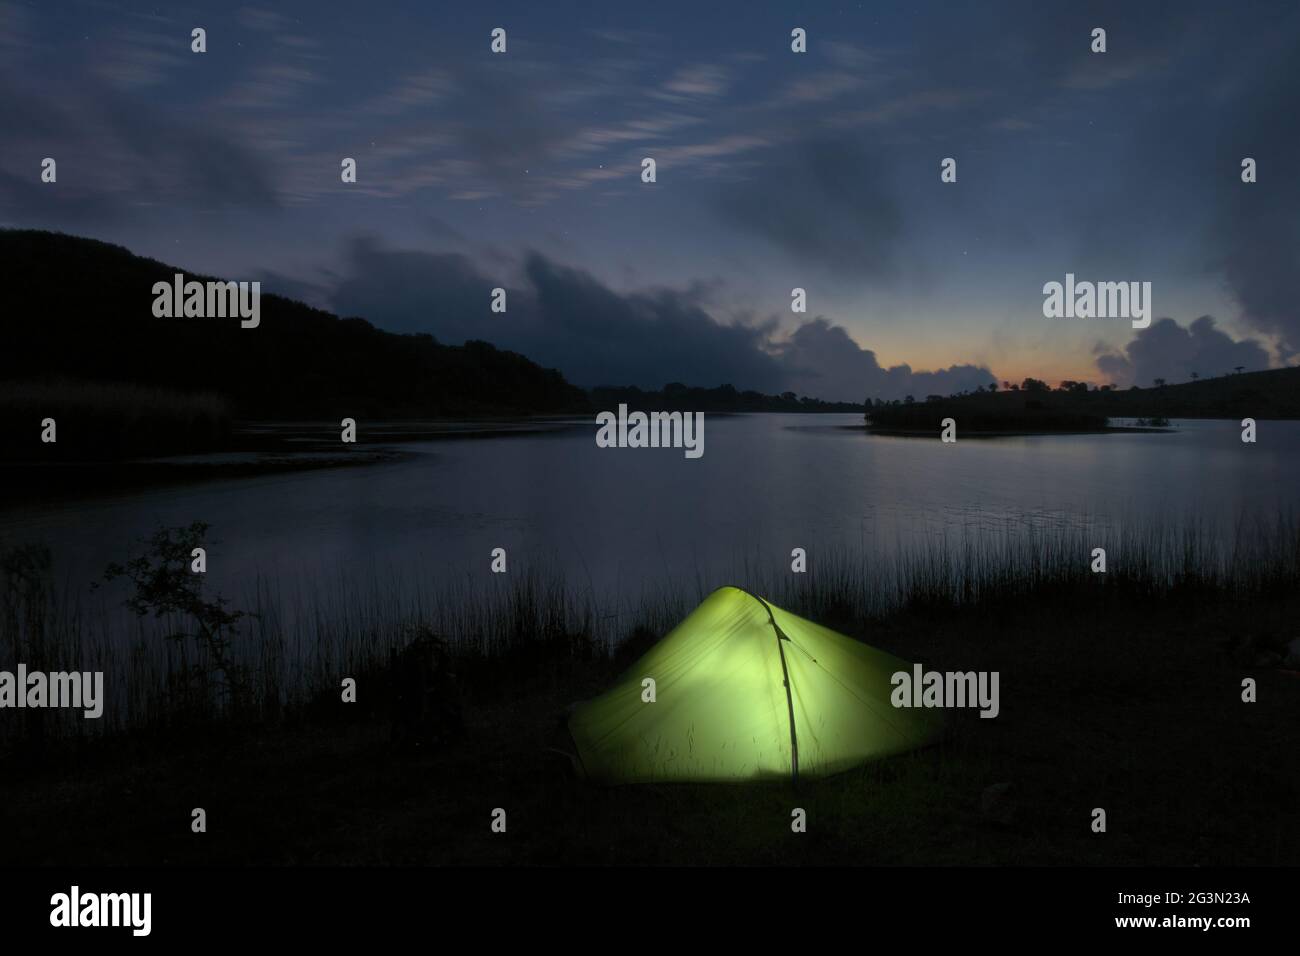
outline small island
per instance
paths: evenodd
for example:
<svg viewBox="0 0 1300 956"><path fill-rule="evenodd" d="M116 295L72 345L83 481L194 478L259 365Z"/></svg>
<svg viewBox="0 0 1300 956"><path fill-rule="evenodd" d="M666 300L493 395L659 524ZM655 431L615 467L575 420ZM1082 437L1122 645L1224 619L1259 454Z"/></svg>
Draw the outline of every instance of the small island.
<svg viewBox="0 0 1300 956"><path fill-rule="evenodd" d="M1123 432L1170 432L1172 418L1279 419L1300 418L1300 368L1287 368L1253 373L1229 372L1222 376L1173 385L1160 381L1150 388L1117 389L1111 386L1090 387L1086 383L1064 382L1054 390L1043 381L1029 378L1019 385L1005 383L945 397L934 394L919 402L910 396L901 401L867 400L863 423L872 434L933 437L939 435L945 419L954 419L961 435L978 437Z"/></svg>

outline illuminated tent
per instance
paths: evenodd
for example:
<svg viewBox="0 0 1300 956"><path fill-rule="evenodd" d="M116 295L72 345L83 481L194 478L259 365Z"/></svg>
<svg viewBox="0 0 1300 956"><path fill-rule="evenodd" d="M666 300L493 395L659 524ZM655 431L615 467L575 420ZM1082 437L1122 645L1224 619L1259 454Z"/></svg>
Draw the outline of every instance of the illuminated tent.
<svg viewBox="0 0 1300 956"><path fill-rule="evenodd" d="M582 775L603 783L663 781L729 781L826 776L886 755L915 748L933 740L941 725L937 710L897 709L890 704L892 674L912 669L909 663L777 608L744 590L724 586L710 596L601 695L575 706L567 723L578 754L575 764ZM647 679L653 679L654 702L648 702Z"/></svg>

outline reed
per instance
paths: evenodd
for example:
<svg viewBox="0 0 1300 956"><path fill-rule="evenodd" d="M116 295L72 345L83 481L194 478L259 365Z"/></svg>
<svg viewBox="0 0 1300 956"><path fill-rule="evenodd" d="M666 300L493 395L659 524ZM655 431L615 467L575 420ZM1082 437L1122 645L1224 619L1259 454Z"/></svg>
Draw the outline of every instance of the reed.
<svg viewBox="0 0 1300 956"><path fill-rule="evenodd" d="M477 686L489 688L497 676L555 675L567 660L623 661L629 646L641 647L674 627L711 589L728 583L743 586L800 615L865 639L900 616L961 615L966 620L994 619L1008 608L1037 604L1053 613L1128 614L1158 602L1176 602L1190 615L1208 603L1238 603L1294 593L1300 582L1300 524L1289 514L1240 519L1226 535L1193 519L1176 524L1137 522L1100 531L1089 522L1017 522L1001 528L972 527L885 552L846 549L816 554L806 574L792 574L787 564L740 557L726 579L698 574L690 586L678 581L648 582L638 594L605 595L544 568L521 568L487 579L428 582L376 567L337 574L287 592L276 580L260 579L230 605L245 612L225 652L244 679L237 713L228 702L202 643L164 640L191 625L180 614L134 617L121 611L121 594L108 589L81 595L51 579L49 553L38 545L0 548L0 670L20 662L44 670L104 670L107 699L104 718L91 722L61 711L35 717L41 735L96 734L194 721L264 721L325 695L337 695L343 677L381 674L391 652L423 634L438 635ZM1107 573L1090 571L1091 550L1099 539L1107 543ZM7 735L30 733L32 727L6 720Z"/></svg>

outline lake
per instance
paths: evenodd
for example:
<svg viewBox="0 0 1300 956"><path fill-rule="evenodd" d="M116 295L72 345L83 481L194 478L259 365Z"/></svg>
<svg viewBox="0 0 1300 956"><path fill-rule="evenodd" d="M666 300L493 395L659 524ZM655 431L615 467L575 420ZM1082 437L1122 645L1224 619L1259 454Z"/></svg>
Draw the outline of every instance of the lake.
<svg viewBox="0 0 1300 956"><path fill-rule="evenodd" d="M212 481L54 505L0 509L0 540L45 542L53 548L59 579L79 588L159 524L210 523L209 584L236 597L260 577L287 591L365 576L390 583L408 579L421 587L488 578L492 549L505 548L511 574L529 567L562 572L569 585L598 594L633 595L688 581L708 588L726 583L746 566L788 567L792 548L806 548L810 566L833 549L861 549L877 554L946 537L1014 534L1025 527L1111 527L1130 521L1203 522L1227 532L1243 514L1271 514L1300 505L1300 422L1261 422L1257 444L1243 444L1235 421L1179 421L1174 433L1122 433L938 440L873 436L855 428L859 415L706 415L704 456L688 460L680 449L598 448L594 422L542 434L401 443L415 457L394 463Z"/></svg>

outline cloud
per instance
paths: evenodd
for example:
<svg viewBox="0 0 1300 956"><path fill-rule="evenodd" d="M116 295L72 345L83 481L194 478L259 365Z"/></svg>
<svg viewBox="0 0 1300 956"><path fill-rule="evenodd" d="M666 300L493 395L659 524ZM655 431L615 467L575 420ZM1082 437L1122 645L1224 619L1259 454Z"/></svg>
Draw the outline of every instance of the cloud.
<svg viewBox="0 0 1300 956"><path fill-rule="evenodd" d="M696 292L667 289L622 293L611 290L586 273L562 267L535 253L529 256L525 271L534 291L539 340L532 347L544 364L557 364L581 384L634 384L653 388L670 381L709 385L725 383L771 392L779 390L784 380L778 362L761 348L773 327L720 323L703 308Z"/></svg>
<svg viewBox="0 0 1300 956"><path fill-rule="evenodd" d="M130 220L146 207L205 211L243 207L260 213L280 205L273 163L233 125L217 121L202 110L172 109L135 95L140 89L166 81L188 53L188 32L168 37L160 28L144 30L121 28L109 31L99 58L88 58L86 65L45 72L29 67L22 57L0 58L0 123L7 141L0 155L0 202L6 209L6 218L20 225L70 229L92 223ZM40 183L40 159L49 156L57 161L58 180L54 185ZM12 15L0 6L0 23Z"/></svg>
<svg viewBox="0 0 1300 956"><path fill-rule="evenodd" d="M835 326L822 316L800 326L779 349L790 390L830 400L859 402L866 398L890 400L901 399L910 394L917 398L932 394L946 395L985 386L998 380L987 368L966 364L933 371L914 371L906 363L886 368L881 366L872 350L861 348L842 327Z"/></svg>
<svg viewBox="0 0 1300 956"><path fill-rule="evenodd" d="M119 90L130 91L158 85L184 65L188 50L185 39L178 40L175 29L170 34L164 30L146 30L131 28L120 28L104 44L104 49L91 68L93 75Z"/></svg>
<svg viewBox="0 0 1300 956"><path fill-rule="evenodd" d="M408 74L400 79L396 84L371 100L363 108L370 114L389 116L436 103L455 89L454 80L448 72L440 68L426 68Z"/></svg>
<svg viewBox="0 0 1300 956"><path fill-rule="evenodd" d="M725 384L772 393L788 390L831 400L860 401L867 397L891 399L968 390L997 380L987 368L961 364L934 371L914 371L905 364L883 369L872 351L860 347L845 330L821 316L806 323L785 338L778 337L776 319L759 322L722 322L708 310L708 287L658 288L625 292L612 289L588 273L556 263L544 255L530 252L518 266L505 270L510 278L488 276L465 255L391 249L365 236L348 244L346 275L328 295L330 308L342 315L359 315L390 331L430 333L450 345L478 338L524 354L546 367L556 367L578 386L623 385L657 388L674 381L703 386ZM507 289L507 311L500 315L489 310L493 287ZM276 288L289 288L285 279Z"/></svg>
<svg viewBox="0 0 1300 956"><path fill-rule="evenodd" d="M1217 139L1216 217L1209 236L1214 264L1220 269L1242 310L1242 318L1259 331L1274 337L1283 360L1290 361L1300 354L1300 306L1296 293L1296 276L1300 274L1300 183L1290 169L1291 160L1300 152L1300 129L1292 119L1300 112L1300 83L1296 80L1293 66L1300 54L1300 11L1292 11L1290 27L1276 28L1289 36L1286 43L1250 52L1250 84L1223 106L1235 120ZM1240 181L1242 157L1254 157L1258 164L1258 182L1249 185Z"/></svg>
<svg viewBox="0 0 1300 956"><path fill-rule="evenodd" d="M337 314L362 316L380 327L399 333L428 332L440 340L457 345L471 338L497 341L508 323L499 320L493 328L488 319L499 318L488 311L492 288L502 284L480 274L468 258L458 253L436 253L390 249L374 237L358 236L348 242L341 279L330 293L330 306Z"/></svg>
<svg viewBox="0 0 1300 956"><path fill-rule="evenodd" d="M869 82L867 78L855 72L839 70L825 70L803 77L798 77L791 81L783 92L773 99L770 105L773 109L792 105L803 106L829 101L844 95L862 90Z"/></svg>
<svg viewBox="0 0 1300 956"><path fill-rule="evenodd" d="M317 72L302 65L279 62L257 66L231 88L215 107L221 110L248 110L281 111L291 107L311 85L322 82L322 78Z"/></svg>
<svg viewBox="0 0 1300 956"><path fill-rule="evenodd" d="M237 20L242 27L252 31L270 33L282 31L290 28L293 22L288 17L268 9L250 6L246 6L239 9L236 15Z"/></svg>
<svg viewBox="0 0 1300 956"><path fill-rule="evenodd" d="M891 272L893 247L902 230L902 213L897 199L887 185L882 164L851 140L826 140L787 148L783 160L766 165L757 177L723 192L718 204L722 214L736 225L777 245L799 262L848 278L876 277Z"/></svg>
<svg viewBox="0 0 1300 956"><path fill-rule="evenodd" d="M1032 130L1038 128L1036 123L1017 117L1009 116L993 121L989 128L1007 132L1018 132Z"/></svg>
<svg viewBox="0 0 1300 956"><path fill-rule="evenodd" d="M360 315L393 332L429 332L442 341L457 345L468 339L483 339L524 354L546 367L557 367L573 382L586 387L611 384L657 388L670 381L713 385L728 382L742 388L778 391L783 379L779 362L762 349L772 327L720 323L701 306L702 293L692 290L657 289L627 293L616 292L583 271L564 267L537 253L530 253L508 278L486 276L464 255L388 249L371 238L358 238L348 246L347 277L332 291L331 306L339 314ZM507 289L507 313L492 313L489 308L493 287Z"/></svg>
<svg viewBox="0 0 1300 956"><path fill-rule="evenodd" d="M106 95L82 100L71 97L44 115L50 119L66 110L68 114L50 127L26 123L12 138L14 151L0 157L0 206L16 224L46 228L79 227L91 223L124 220L151 206L197 206L208 210L240 206L260 214L281 206L272 171L262 157L209 127L190 121L145 121L127 104ZM57 160L58 182L53 185L41 183L39 159L48 156ZM38 111L43 100L9 110L8 92L0 84L0 116L29 108Z"/></svg>
<svg viewBox="0 0 1300 956"><path fill-rule="evenodd" d="M912 120L929 113L940 111L952 111L987 97L988 93L982 90L951 88L939 88L906 93L874 104L866 108L837 113L830 121L833 125L842 127L875 126Z"/></svg>
<svg viewBox="0 0 1300 956"><path fill-rule="evenodd" d="M719 67L705 65L682 68L676 72L655 95L660 98L672 100L684 100L715 97L726 91L728 84L728 76L727 71Z"/></svg>
<svg viewBox="0 0 1300 956"><path fill-rule="evenodd" d="M1196 319L1185 328L1171 318L1162 318L1135 335L1122 352L1101 351L1096 360L1097 368L1107 380L1121 386L1135 385L1150 386L1157 377L1172 382L1190 381L1193 373L1203 378L1220 376L1242 366L1247 372L1269 368L1269 354L1256 339L1235 340L1216 326L1214 318L1207 315Z"/></svg>
<svg viewBox="0 0 1300 956"><path fill-rule="evenodd" d="M1300 152L1300 126L1289 119L1300 112L1300 86L1293 66L1300 58L1300 5L1268 4L1268 20L1195 16L1189 5L1180 5L1175 22L1184 21L1162 42L1177 70L1165 70L1166 84L1135 124L1134 154L1143 169L1162 169L1162 177L1133 177L1128 192L1101 206L1107 210L1126 207L1134 224L1155 223L1148 237L1185 234L1196 241L1194 266L1220 279L1241 311L1232 318L1261 334L1285 362L1300 354L1300 309L1295 292L1295 278L1300 272L1300 182L1291 172L1290 160ZM1241 182L1241 162L1246 156L1258 160L1258 182ZM1134 229L1117 229L1108 215L1097 234L1109 243L1116 235L1135 234ZM1135 9L1153 10L1152 5L1133 5Z"/></svg>
<svg viewBox="0 0 1300 956"><path fill-rule="evenodd" d="M1135 55L1121 56L1108 52L1104 57L1095 56L1079 61L1061 83L1065 88L1078 91L1101 91L1133 81L1148 71L1161 68L1166 65L1165 57L1157 55L1147 57Z"/></svg>

